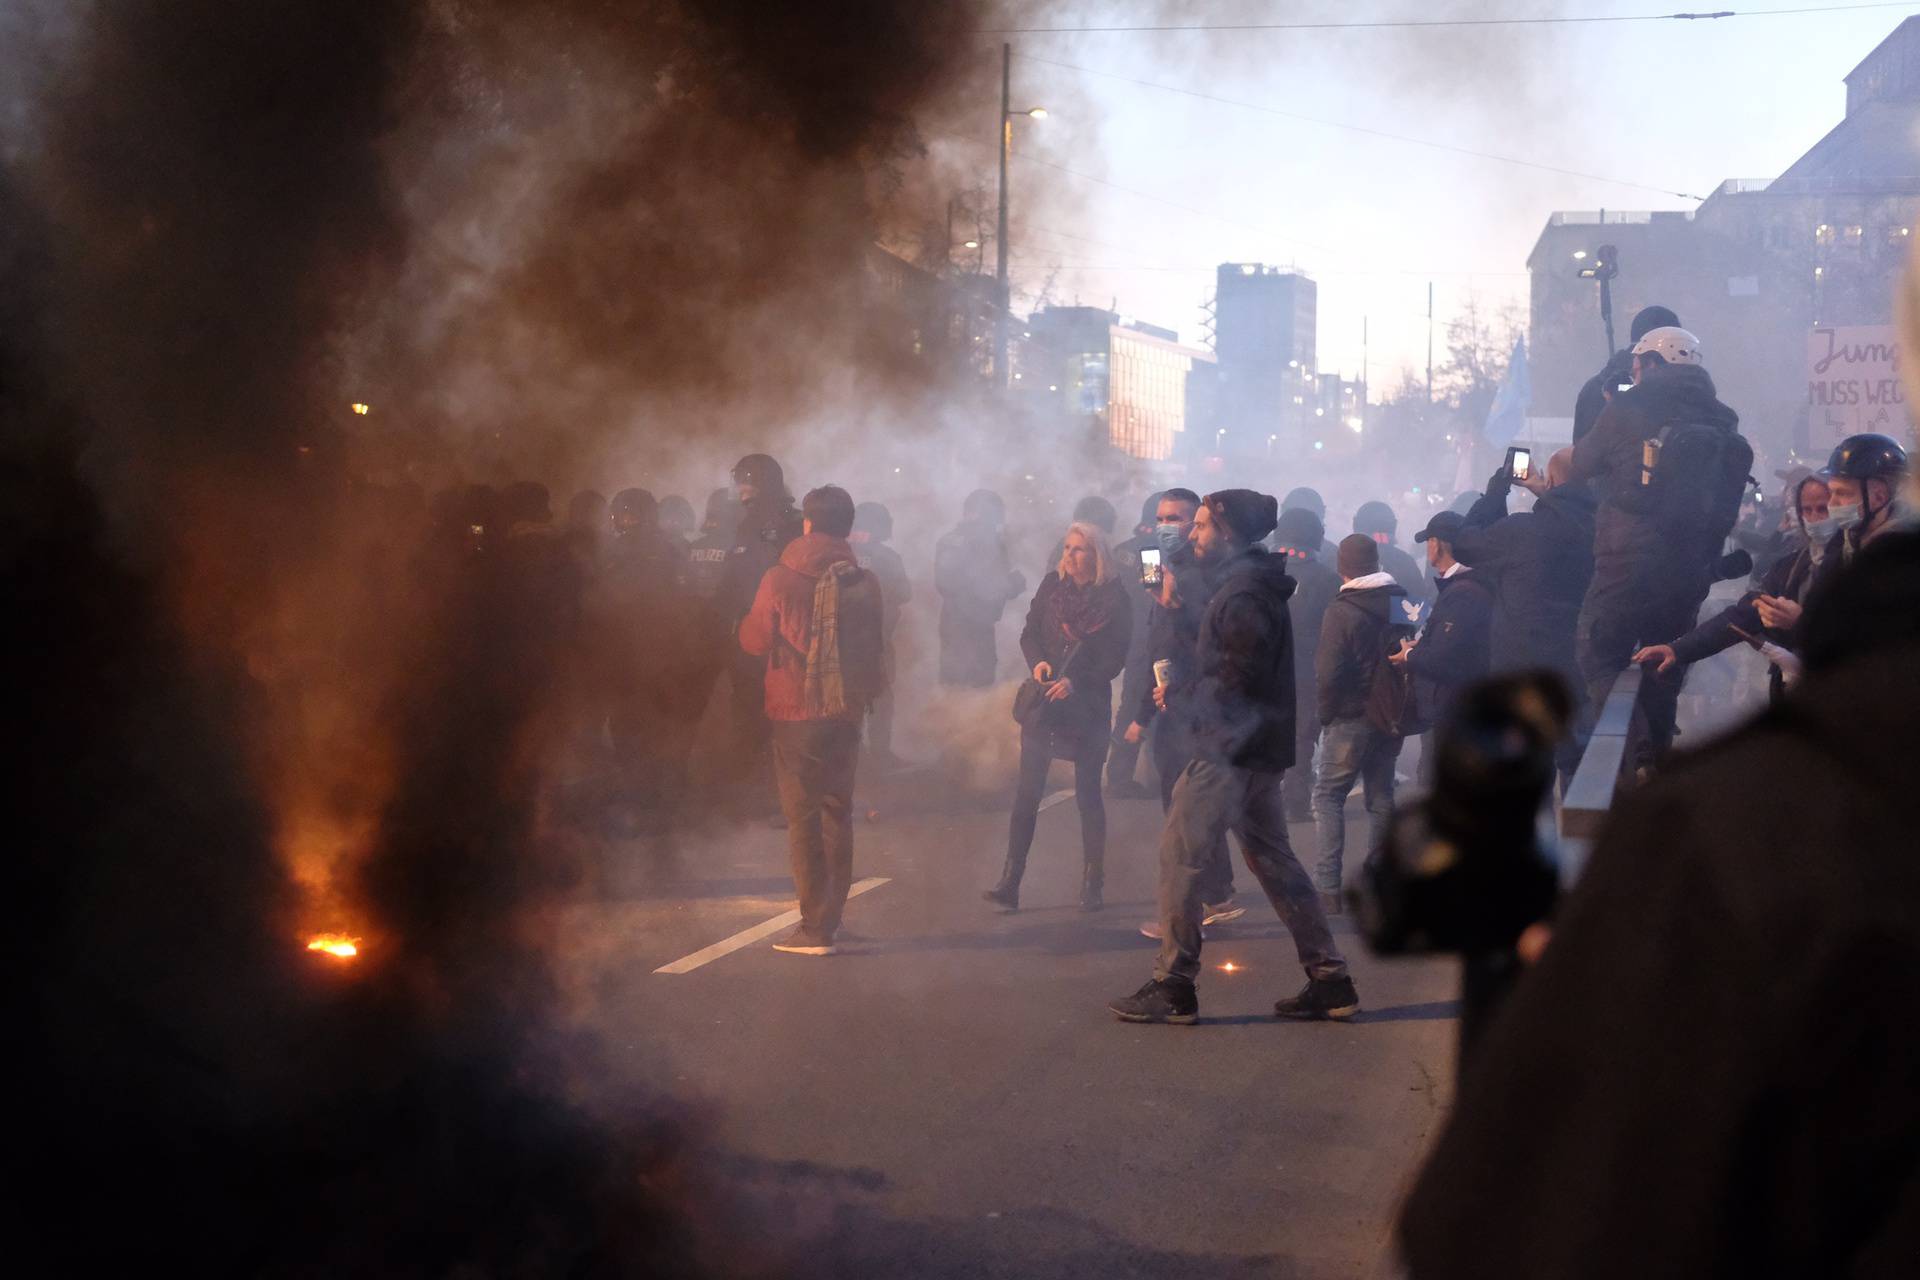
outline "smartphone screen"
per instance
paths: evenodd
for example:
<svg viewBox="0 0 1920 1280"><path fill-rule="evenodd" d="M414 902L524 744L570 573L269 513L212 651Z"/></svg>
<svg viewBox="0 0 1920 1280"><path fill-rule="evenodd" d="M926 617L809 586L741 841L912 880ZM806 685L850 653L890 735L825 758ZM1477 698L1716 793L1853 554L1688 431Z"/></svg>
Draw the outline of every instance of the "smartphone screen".
<svg viewBox="0 0 1920 1280"><path fill-rule="evenodd" d="M1147 585L1158 585L1161 579L1162 553L1158 547L1141 548L1140 554L1142 582Z"/></svg>
<svg viewBox="0 0 1920 1280"><path fill-rule="evenodd" d="M1507 468L1509 476L1516 480L1525 480L1529 477L1531 457L1530 450L1514 445L1507 450Z"/></svg>

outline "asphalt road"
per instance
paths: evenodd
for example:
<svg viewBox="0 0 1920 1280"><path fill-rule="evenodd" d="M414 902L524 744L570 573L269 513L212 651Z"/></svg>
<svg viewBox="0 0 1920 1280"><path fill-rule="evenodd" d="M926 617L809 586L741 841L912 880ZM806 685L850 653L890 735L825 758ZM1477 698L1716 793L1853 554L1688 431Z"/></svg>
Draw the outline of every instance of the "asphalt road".
<svg viewBox="0 0 1920 1280"><path fill-rule="evenodd" d="M845 926L856 938L833 958L795 957L771 950L772 933L718 956L710 949L792 908L783 833L763 823L718 827L687 839L680 878L667 888L602 895L568 922L567 976L616 1076L702 1105L717 1144L775 1207L766 1226L828 1274L868 1276L1367 1276L1388 1275L1391 1214L1449 1101L1456 1021L1454 970L1445 961L1376 961L1341 920L1335 929L1352 961L1365 1012L1351 1024L1280 1024L1270 1006L1304 982L1289 938L1243 868L1236 877L1247 916L1209 936L1199 1027L1122 1025L1103 1005L1149 978L1154 947L1136 929L1152 912L1158 802L1110 801L1107 909L1080 913L1077 813L1069 798L1043 812L1019 914L1001 915L979 899L1004 855L1005 798L970 796L930 772L864 781L855 880L885 878L850 902ZM1311 851L1311 827L1300 826L1295 846ZM1352 820L1349 850L1364 840Z"/></svg>

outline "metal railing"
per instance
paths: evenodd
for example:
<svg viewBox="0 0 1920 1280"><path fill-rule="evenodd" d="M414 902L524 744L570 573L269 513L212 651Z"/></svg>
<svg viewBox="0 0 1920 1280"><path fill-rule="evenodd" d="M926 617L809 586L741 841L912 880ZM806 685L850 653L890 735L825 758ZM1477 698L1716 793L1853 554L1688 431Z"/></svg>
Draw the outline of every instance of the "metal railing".
<svg viewBox="0 0 1920 1280"><path fill-rule="evenodd" d="M1563 886L1572 884L1578 875L1612 805L1623 777L1633 768L1633 747L1644 733L1644 719L1639 712L1639 699L1645 675L1639 666L1630 666L1618 676L1597 718L1584 753L1561 801L1559 824L1563 861L1562 874Z"/></svg>

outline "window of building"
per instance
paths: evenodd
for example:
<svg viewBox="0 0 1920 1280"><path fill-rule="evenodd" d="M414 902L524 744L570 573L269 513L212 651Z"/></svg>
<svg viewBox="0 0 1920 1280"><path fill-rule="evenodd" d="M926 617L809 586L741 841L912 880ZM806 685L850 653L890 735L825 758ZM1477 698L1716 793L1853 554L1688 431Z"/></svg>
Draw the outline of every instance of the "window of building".
<svg viewBox="0 0 1920 1280"><path fill-rule="evenodd" d="M1903 247L1909 243L1911 239L1912 228L1905 225L1891 225L1886 230L1887 243L1893 247Z"/></svg>
<svg viewBox="0 0 1920 1280"><path fill-rule="evenodd" d="M1832 246L1836 239L1836 230L1831 224L1822 223L1815 228L1814 237L1816 245L1824 247Z"/></svg>
<svg viewBox="0 0 1920 1280"><path fill-rule="evenodd" d="M1842 227L1841 241L1844 246L1850 248L1860 248L1863 238L1863 226L1856 224Z"/></svg>

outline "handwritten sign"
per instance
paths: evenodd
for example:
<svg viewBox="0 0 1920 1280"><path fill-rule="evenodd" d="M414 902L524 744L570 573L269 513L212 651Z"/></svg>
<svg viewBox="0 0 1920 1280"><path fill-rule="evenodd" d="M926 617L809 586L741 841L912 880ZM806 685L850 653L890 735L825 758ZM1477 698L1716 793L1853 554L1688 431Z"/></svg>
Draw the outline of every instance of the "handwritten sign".
<svg viewBox="0 0 1920 1280"><path fill-rule="evenodd" d="M1822 449L1849 435L1870 432L1904 437L1908 427L1907 408L1897 368L1899 340L1893 326L1848 326L1815 328L1808 334L1809 442Z"/></svg>

